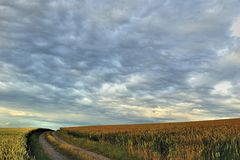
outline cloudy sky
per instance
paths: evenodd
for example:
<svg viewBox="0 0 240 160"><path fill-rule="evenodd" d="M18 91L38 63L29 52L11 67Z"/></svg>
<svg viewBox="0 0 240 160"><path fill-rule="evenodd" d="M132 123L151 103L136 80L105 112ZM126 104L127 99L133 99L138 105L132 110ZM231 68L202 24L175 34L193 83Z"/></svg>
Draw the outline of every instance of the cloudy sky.
<svg viewBox="0 0 240 160"><path fill-rule="evenodd" d="M0 127L50 127L54 128L62 126L107 124L185 121L227 118L240 117L240 0L186 0L182 1L174 0L68 0L35 1L31 0L0 0Z"/></svg>

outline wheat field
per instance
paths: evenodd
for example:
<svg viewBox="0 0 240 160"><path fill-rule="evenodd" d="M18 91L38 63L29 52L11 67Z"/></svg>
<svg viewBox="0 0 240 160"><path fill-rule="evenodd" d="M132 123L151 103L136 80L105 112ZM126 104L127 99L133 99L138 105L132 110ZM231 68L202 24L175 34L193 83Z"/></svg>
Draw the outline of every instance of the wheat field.
<svg viewBox="0 0 240 160"><path fill-rule="evenodd" d="M26 134L27 134L34 129L25 128L19 129L7 128L9 129L0 129L0 160L26 160L30 159L30 158L27 151L27 141Z"/></svg>
<svg viewBox="0 0 240 160"><path fill-rule="evenodd" d="M218 160L223 159L240 159L240 119L230 119L228 120L202 121L197 122L175 123L149 124L126 125L98 126L77 127L61 128L59 135L67 141L74 140L76 143L77 139L84 138L92 141L101 143L104 142L127 149L129 154L137 155L141 158L138 159L151 160L158 160L167 159L171 160L180 159L203 159L205 160L214 159Z"/></svg>

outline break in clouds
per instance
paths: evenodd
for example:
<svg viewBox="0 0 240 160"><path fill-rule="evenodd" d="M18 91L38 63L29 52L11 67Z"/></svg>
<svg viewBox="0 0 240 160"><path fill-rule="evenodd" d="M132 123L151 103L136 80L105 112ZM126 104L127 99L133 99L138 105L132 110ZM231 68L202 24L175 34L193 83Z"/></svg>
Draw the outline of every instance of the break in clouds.
<svg viewBox="0 0 240 160"><path fill-rule="evenodd" d="M54 0L50 1L14 0L0 0L0 127L14 127L29 126L54 127L77 125L130 123L180 121L240 117L240 2L236 0L219 1L187 0L183 1L173 0L122 0L118 1L106 0L97 1L91 0Z"/></svg>

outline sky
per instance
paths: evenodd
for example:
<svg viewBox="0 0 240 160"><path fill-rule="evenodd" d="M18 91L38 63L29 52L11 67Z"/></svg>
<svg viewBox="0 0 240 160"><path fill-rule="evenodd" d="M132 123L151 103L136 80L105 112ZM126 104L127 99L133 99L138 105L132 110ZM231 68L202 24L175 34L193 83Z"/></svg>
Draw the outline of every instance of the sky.
<svg viewBox="0 0 240 160"><path fill-rule="evenodd" d="M50 0L0 0L0 127L45 127L54 128L66 126L136 123L171 122L232 118L240 117L240 0L234 0L143 0Z"/></svg>

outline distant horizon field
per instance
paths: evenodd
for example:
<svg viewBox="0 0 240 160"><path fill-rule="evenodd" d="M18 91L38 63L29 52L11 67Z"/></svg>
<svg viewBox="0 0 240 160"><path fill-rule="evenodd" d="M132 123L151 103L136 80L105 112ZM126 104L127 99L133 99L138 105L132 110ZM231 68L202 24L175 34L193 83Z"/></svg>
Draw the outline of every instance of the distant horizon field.
<svg viewBox="0 0 240 160"><path fill-rule="evenodd" d="M216 121L233 120L240 120L240 117L235 117L237 118L227 118L217 119L197 120L181 121L172 121L156 122L151 122L135 123L127 123L111 124L101 124L93 125L95 124L91 125L72 125L64 127L59 127L62 128L66 128L77 127L81 127L96 126L96 127L101 126L120 126L137 125L143 125L160 124L173 124L186 123L203 122Z"/></svg>
<svg viewBox="0 0 240 160"><path fill-rule="evenodd" d="M143 125L160 124L173 124L186 123L203 122L214 121L231 120L236 120L240 119L240 117L237 117L233 118L229 118L211 119L198 120L180 121L166 121L160 122L162 121L156 122L152 122L134 123L123 123L105 124L100 124L84 125L78 124L80 125L68 125L57 127L42 127L35 125L37 126L27 127L22 127L24 126L16 127L0 127L0 129L38 129L36 128L45 129L50 129L57 130L63 128L83 127L90 127L97 126L95 127L104 126L120 126Z"/></svg>

